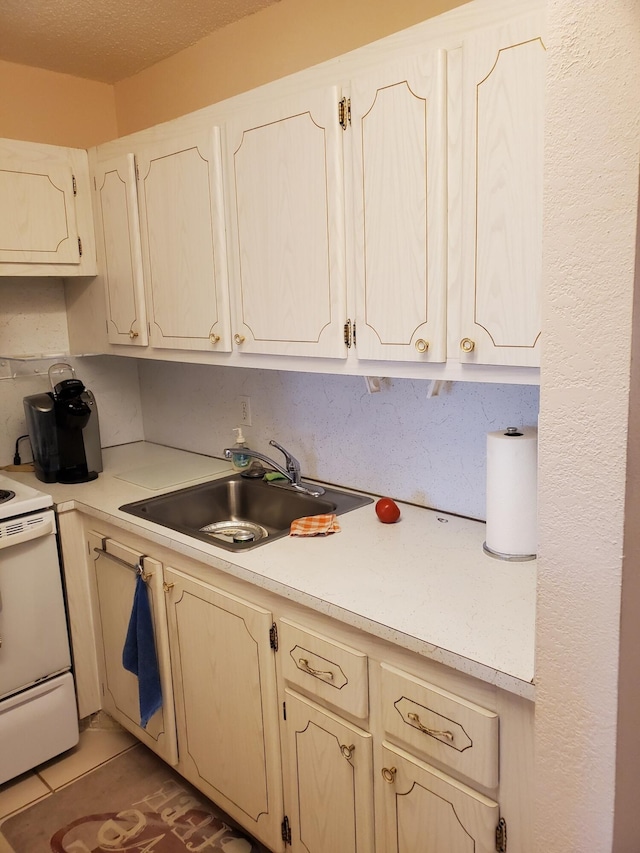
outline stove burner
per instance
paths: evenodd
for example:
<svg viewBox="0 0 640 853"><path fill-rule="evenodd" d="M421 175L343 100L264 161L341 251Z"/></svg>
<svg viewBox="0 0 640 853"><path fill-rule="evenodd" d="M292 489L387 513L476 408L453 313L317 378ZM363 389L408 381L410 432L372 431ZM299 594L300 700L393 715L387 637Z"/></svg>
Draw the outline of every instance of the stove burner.
<svg viewBox="0 0 640 853"><path fill-rule="evenodd" d="M7 502L15 497L15 492L10 490L0 489L0 503Z"/></svg>

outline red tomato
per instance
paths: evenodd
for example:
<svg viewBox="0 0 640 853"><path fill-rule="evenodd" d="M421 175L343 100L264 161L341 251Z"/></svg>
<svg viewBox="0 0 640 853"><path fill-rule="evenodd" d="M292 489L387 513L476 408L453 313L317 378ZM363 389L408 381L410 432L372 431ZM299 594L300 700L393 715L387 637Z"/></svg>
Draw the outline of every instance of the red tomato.
<svg viewBox="0 0 640 853"><path fill-rule="evenodd" d="M400 517L400 510L396 503L390 498L385 497L378 500L375 506L376 513L380 521L384 523L395 523Z"/></svg>

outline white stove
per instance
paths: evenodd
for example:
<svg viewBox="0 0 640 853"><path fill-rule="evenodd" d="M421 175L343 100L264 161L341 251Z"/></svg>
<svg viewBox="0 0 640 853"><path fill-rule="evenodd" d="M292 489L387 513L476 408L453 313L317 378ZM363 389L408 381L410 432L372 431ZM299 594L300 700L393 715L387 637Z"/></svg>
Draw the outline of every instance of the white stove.
<svg viewBox="0 0 640 853"><path fill-rule="evenodd" d="M34 488L0 474L0 520L40 510L52 506L53 501L51 496Z"/></svg>
<svg viewBox="0 0 640 853"><path fill-rule="evenodd" d="M62 583L56 540L56 524L52 496L0 474L0 757L0 785L70 748L78 742L78 724Z"/></svg>

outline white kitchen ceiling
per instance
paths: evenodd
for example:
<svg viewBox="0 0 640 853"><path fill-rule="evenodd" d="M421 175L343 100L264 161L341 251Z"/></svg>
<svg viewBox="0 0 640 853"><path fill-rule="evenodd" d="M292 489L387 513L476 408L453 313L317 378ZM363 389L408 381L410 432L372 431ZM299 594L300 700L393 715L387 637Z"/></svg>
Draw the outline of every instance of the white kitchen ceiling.
<svg viewBox="0 0 640 853"><path fill-rule="evenodd" d="M279 0L57 0L3 0L0 4L0 59L107 83L113 83L137 73L193 44L212 32L273 4Z"/></svg>

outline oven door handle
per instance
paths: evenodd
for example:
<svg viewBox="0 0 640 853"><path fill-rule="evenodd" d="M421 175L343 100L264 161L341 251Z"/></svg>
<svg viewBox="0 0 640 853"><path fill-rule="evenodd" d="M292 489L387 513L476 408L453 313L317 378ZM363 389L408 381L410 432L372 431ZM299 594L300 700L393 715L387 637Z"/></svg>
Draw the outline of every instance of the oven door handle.
<svg viewBox="0 0 640 853"><path fill-rule="evenodd" d="M31 527L26 527L21 532L0 536L0 550L16 545L27 542L48 534L55 533L56 528L53 512L42 520L42 523Z"/></svg>

